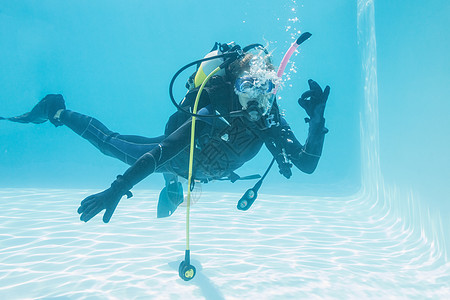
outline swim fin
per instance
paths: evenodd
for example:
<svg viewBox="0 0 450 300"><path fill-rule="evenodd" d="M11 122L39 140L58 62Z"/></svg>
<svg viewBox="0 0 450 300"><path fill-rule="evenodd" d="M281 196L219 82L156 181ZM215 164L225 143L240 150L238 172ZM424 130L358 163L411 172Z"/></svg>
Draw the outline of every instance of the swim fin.
<svg viewBox="0 0 450 300"><path fill-rule="evenodd" d="M182 186L180 182L175 182L163 188L161 192L160 192L157 209L157 218L162 218L171 216L175 211L179 205L183 202L183 191Z"/></svg>
<svg viewBox="0 0 450 300"><path fill-rule="evenodd" d="M35 105L31 111L21 115L13 117L7 118L0 118L1 119L8 120L13 122L24 123L29 123L40 124L46 122L48 119L55 127L64 125L55 117L57 111L66 109L65 102L61 94L49 94L41 100Z"/></svg>

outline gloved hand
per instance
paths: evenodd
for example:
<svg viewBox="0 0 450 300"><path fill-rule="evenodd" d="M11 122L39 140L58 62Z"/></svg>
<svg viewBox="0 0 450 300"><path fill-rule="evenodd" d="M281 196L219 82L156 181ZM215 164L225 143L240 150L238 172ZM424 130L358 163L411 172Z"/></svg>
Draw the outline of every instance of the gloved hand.
<svg viewBox="0 0 450 300"><path fill-rule="evenodd" d="M298 102L301 107L304 108L309 117L314 121L319 122L323 119L324 111L326 104L330 92L330 88L328 85L323 92L322 88L318 85L319 84L311 79L308 82L310 90L303 93L299 99ZM309 118L305 120L309 123Z"/></svg>
<svg viewBox="0 0 450 300"><path fill-rule="evenodd" d="M111 185L111 187L102 192L92 195L84 199L81 203L77 213L81 214L80 220L86 222L90 220L104 209L106 210L103 216L103 222L107 224L110 220L117 206L123 195L127 195L127 199L128 198L132 197L132 193L128 190L132 188L130 187L124 179L119 175L115 181Z"/></svg>

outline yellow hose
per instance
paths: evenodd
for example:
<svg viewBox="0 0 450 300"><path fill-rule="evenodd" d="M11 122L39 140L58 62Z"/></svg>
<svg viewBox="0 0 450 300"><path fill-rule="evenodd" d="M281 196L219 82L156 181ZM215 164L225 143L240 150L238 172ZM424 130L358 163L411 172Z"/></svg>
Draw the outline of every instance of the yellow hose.
<svg viewBox="0 0 450 300"><path fill-rule="evenodd" d="M186 250L189 250L189 217L190 213L191 191L192 172L193 166L193 160L195 141L195 127L196 117L192 116L191 136L190 149L189 166L188 181L187 202L186 225ZM197 94L192 112L197 115L198 103L204 87L211 77L222 68L218 67L212 71L205 79L201 85Z"/></svg>

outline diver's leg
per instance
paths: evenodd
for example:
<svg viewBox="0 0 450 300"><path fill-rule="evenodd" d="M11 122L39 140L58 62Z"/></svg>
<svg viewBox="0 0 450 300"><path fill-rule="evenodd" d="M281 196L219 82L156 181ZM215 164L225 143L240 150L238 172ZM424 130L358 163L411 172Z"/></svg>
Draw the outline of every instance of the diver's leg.
<svg viewBox="0 0 450 300"><path fill-rule="evenodd" d="M8 120L13 122L41 124L48 120L56 126L66 125L76 133L87 140L103 153L107 155L118 159L132 166L138 158L158 145L165 137L164 135L154 138L150 138L132 135L121 135L110 130L106 126L96 119L70 110L66 110L65 102L61 94L49 94L40 101L31 111L16 117L6 118L0 117L0 120ZM161 193L168 202L166 206L170 206L170 215L183 200L183 193L181 183L179 183L177 175L170 173L169 169L163 165L155 171L164 173L165 183L165 187ZM167 125L177 126L180 122L179 118L171 118ZM173 121L177 121L175 125Z"/></svg>
<svg viewBox="0 0 450 300"><path fill-rule="evenodd" d="M111 131L97 119L67 110L62 95L58 94L49 94L37 103L31 111L15 117L7 118L0 118L14 122L40 124L49 120L53 125L58 126L66 125L78 134L89 141L103 153L109 156L115 157L128 164L133 164L138 158L158 145L164 138L164 136L153 138L139 137L141 136L121 135Z"/></svg>
<svg viewBox="0 0 450 300"><path fill-rule="evenodd" d="M79 135L87 140L104 154L118 159L130 165L132 165L138 158L158 145L164 139L164 135L156 138L148 138L139 136L127 135L121 135L108 129L107 127L98 120L92 117L68 110L63 110L59 116L58 120Z"/></svg>

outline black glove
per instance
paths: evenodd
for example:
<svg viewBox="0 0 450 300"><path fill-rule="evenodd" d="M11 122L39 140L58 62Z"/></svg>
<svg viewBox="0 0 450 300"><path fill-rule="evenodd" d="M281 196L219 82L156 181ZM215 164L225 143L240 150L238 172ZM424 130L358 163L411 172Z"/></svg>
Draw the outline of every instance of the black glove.
<svg viewBox="0 0 450 300"><path fill-rule="evenodd" d="M125 181L120 174L115 181L111 185L111 187L104 191L94 195L89 196L82 201L78 209L78 213L81 214L80 220L86 222L90 220L104 209L106 210L103 217L103 222L107 224L110 220L122 196L127 195L127 199L128 198L132 197L132 193L130 192L131 186Z"/></svg>
<svg viewBox="0 0 450 300"><path fill-rule="evenodd" d="M319 85L311 79L307 81L311 90L304 92L298 101L299 105L304 108L309 117L313 120L320 123L323 119L324 111L326 104L330 91L330 87L326 86L324 92ZM309 123L309 118L305 120Z"/></svg>

